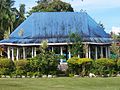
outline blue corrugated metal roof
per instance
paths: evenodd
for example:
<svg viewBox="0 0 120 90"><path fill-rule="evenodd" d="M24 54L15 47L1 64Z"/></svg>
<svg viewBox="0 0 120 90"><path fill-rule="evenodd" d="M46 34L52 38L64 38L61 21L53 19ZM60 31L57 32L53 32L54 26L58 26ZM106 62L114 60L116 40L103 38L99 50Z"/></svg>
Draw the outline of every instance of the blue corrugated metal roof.
<svg viewBox="0 0 120 90"><path fill-rule="evenodd" d="M86 12L36 12L38 13L34 13L30 16L19 26L12 32L9 39L0 41L0 43L39 43L44 39L48 39L48 42L52 43L67 42L69 41L69 37L68 39L69 33L73 33L72 32L80 34L80 35L83 39L84 42L90 42L105 43L110 41L109 35L104 31L104 29L99 26Z"/></svg>

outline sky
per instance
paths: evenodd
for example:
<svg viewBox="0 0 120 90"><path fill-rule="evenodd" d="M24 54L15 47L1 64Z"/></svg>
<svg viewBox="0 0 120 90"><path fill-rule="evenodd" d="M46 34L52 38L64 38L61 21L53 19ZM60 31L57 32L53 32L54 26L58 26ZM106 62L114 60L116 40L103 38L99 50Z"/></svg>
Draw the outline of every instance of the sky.
<svg viewBox="0 0 120 90"><path fill-rule="evenodd" d="M70 3L74 9L74 11L79 12L82 8L85 11L98 23L100 22L103 23L104 27L105 27L105 31L108 33L112 31L116 33L119 32L120 32L120 0L83 0L83 2L80 0L62 0L62 1ZM15 0L16 2L15 1L15 6L18 8L20 4L24 4L23 3L26 5L26 9L27 11L31 9L33 6L37 5L35 1L38 1L36 0Z"/></svg>

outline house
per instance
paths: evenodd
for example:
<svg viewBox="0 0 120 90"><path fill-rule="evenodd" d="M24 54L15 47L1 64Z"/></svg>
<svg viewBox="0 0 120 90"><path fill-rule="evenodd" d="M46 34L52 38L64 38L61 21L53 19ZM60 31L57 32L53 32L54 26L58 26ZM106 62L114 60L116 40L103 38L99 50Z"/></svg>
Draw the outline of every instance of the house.
<svg viewBox="0 0 120 90"><path fill-rule="evenodd" d="M58 53L62 55L65 53L66 57L70 58L71 57L71 53L69 49L68 51L68 45L72 44L69 40L69 33L75 33L79 34L82 38L82 43L88 46L86 50L87 50L85 56L86 58L90 58L97 59L101 57L105 57L106 58L110 56L110 49L111 39L110 37L99 24L98 24L85 12L36 12L31 15L21 24L10 34L9 39L5 39L0 41L0 45L5 45L3 46L7 48L7 57L12 59L13 60L18 60L21 58L25 59L28 55L26 54L29 53L29 56L33 58L33 57L37 55L37 47L38 49L42 40L48 40L48 44L50 49L53 50L58 49ZM64 62L61 58L61 63Z"/></svg>

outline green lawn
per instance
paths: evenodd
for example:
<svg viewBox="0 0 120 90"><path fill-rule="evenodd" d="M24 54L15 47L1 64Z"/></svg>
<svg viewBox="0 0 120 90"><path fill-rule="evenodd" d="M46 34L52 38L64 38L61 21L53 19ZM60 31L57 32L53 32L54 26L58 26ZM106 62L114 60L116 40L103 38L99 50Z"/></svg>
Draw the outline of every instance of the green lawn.
<svg viewBox="0 0 120 90"><path fill-rule="evenodd" d="M0 79L0 90L120 90L120 77L113 77L111 78L38 78L40 79L34 78L30 78L20 79L22 78L14 79L16 78L6 79L7 78Z"/></svg>

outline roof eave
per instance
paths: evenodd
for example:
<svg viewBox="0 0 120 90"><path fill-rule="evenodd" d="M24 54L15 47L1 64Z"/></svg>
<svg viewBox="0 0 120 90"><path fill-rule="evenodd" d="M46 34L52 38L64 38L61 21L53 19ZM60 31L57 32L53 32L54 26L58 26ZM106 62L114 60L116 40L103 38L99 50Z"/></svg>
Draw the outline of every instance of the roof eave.
<svg viewBox="0 0 120 90"><path fill-rule="evenodd" d="M9 46L40 46L42 44L38 43L31 43L25 44L11 43L0 43L1 47L2 45ZM111 45L111 43L103 43L89 42L83 42L81 43L86 44L99 45ZM48 43L49 46L54 46L65 45L69 45L73 43Z"/></svg>

